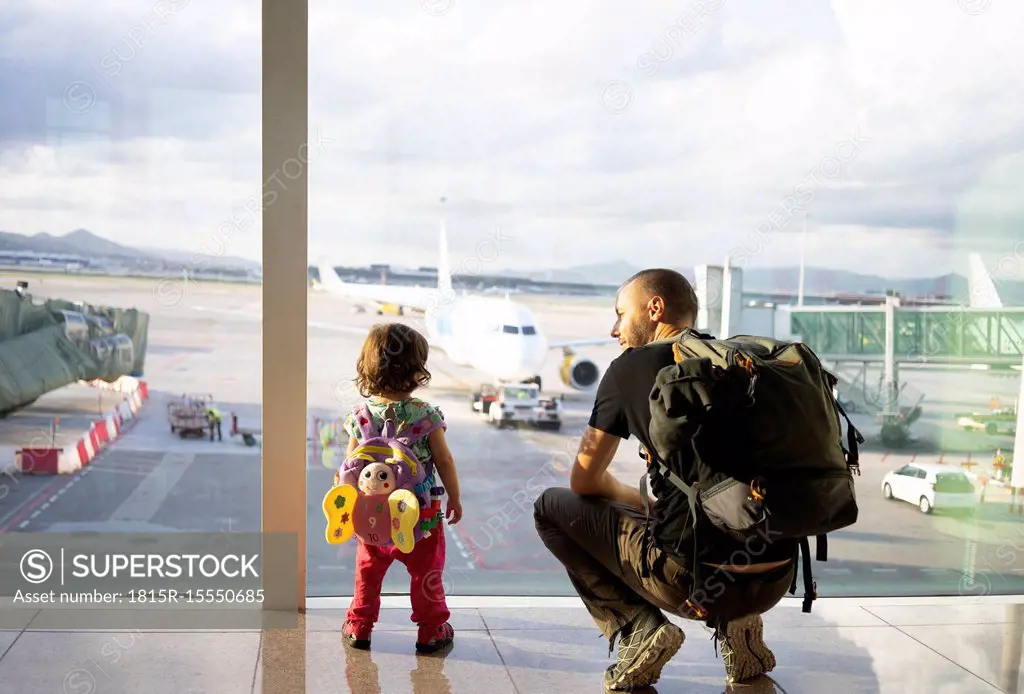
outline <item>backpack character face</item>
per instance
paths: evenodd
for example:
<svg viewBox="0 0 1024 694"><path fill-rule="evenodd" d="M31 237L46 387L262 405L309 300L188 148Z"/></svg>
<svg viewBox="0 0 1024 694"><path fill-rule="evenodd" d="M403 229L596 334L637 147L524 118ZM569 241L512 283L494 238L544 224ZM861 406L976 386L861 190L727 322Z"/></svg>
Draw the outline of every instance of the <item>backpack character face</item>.
<svg viewBox="0 0 1024 694"><path fill-rule="evenodd" d="M372 463L365 466L360 473L358 479L358 490L362 493L368 495L386 494L392 492L396 489L395 482L396 476L389 466L379 463Z"/></svg>
<svg viewBox="0 0 1024 694"><path fill-rule="evenodd" d="M404 553L411 552L416 541L427 535L440 511L440 503L432 497L441 493L440 488L423 488L432 471L432 466L419 460L411 447L435 429L445 426L443 420L435 423L429 416L405 428L400 435L396 433L393 410L389 408L383 430L377 433L369 409L363 404L356 408L355 414L363 442L350 453L340 468L337 478L338 483L324 497L323 510L327 519L326 540L331 544L343 543L355 535L364 543L379 546L395 545Z"/></svg>

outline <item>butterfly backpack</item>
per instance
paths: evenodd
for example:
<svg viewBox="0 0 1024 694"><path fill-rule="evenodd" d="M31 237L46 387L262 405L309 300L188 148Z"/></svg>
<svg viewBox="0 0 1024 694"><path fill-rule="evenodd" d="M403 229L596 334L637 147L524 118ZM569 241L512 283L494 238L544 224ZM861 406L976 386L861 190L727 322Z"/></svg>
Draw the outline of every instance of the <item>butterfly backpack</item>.
<svg viewBox="0 0 1024 694"><path fill-rule="evenodd" d="M324 497L323 510L327 519L326 539L329 544L342 544L355 535L366 544L384 547L394 545L404 553L411 553L416 541L428 536L442 517L440 497L444 492L443 487L431 487L433 464L420 462L411 447L435 430L446 426L442 419L428 415L398 432L393 407L388 406L382 431L378 432L366 403L360 403L353 412L363 441L344 460L336 477L336 484Z"/></svg>

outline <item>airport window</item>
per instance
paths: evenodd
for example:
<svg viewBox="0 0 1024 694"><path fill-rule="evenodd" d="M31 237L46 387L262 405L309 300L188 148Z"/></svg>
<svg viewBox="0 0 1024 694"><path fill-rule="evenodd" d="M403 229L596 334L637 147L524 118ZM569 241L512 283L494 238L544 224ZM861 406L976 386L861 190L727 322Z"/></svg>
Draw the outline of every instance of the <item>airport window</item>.
<svg viewBox="0 0 1024 694"><path fill-rule="evenodd" d="M310 132L320 132L325 145L311 172L309 251L328 260L347 281L309 292L308 371L309 456L308 594L350 595L357 545L327 543L320 507L349 440L321 438L362 399L355 385L356 360L370 325L383 322L408 323L429 338L430 385L416 393L451 416L447 435L462 481L463 522L443 528L450 552L442 583L451 594L574 594L563 567L539 541L530 506L544 487L564 486L600 381L623 347L610 336L620 284L644 268L671 268L685 275L699 300L692 327L717 336L752 335L805 343L838 380L832 393L865 437L855 484L859 521L828 535L828 563L812 563L821 596L958 595L968 575L995 594L1024 591L1024 572L1008 564L999 546L1012 541L1020 523L1009 512L1013 487L1024 488L1024 465L1012 477L1024 330L1024 256L1013 205L1019 158L1003 127L971 128L981 93L991 112L1017 117L1021 75L999 54L1015 55L1017 36L990 11L972 15L953 8L886 9L884 18L864 3L821 4L784 30L767 26L752 3L701 2L681 13L660 3L607 4L581 25L578 8L552 4L541 16L437 2L422 12L310 0ZM935 475L933 467L964 474L976 491L975 515L947 514L912 497ZM894 21L925 28L914 46L863 29ZM629 443L610 466L631 487L645 468ZM408 592L408 577L394 570L384 582L387 592ZM624 344L651 336L642 320L621 333ZM498 480L485 492L472 480Z"/></svg>
<svg viewBox="0 0 1024 694"><path fill-rule="evenodd" d="M4 116L0 117L0 203L6 235L0 243L0 415L0 532L258 532L261 528L261 246L261 129L277 126L261 122L261 47L259 7L229 1L140 3L99 1L81 13L44 2L0 11L1 40L17 60L17 78L3 81ZM58 55L41 49L57 36L65 37ZM0 70L10 77L13 65L0 57ZM201 399L183 399L183 393L209 393ZM238 432L254 433L249 445Z"/></svg>

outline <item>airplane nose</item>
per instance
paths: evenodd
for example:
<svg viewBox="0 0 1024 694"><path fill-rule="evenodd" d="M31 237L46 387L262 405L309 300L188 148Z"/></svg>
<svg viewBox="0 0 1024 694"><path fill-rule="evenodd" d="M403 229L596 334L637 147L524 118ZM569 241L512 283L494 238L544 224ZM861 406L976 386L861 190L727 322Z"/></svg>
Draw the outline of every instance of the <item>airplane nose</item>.
<svg viewBox="0 0 1024 694"><path fill-rule="evenodd" d="M520 336L515 341L514 345L510 345L514 357L519 364L523 367L528 367L532 369L540 356L539 341L528 337ZM531 376L536 374L529 374Z"/></svg>

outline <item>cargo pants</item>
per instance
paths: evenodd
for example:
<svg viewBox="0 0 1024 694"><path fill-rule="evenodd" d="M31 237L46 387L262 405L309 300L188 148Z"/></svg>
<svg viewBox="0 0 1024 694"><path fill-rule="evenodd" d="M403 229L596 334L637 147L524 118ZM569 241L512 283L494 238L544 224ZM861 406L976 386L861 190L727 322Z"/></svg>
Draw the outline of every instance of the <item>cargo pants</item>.
<svg viewBox="0 0 1024 694"><path fill-rule="evenodd" d="M762 573L738 573L705 566L696 587L692 570L658 547L655 542L644 542L645 520L641 512L605 499L581 496L566 488L548 488L535 501L535 525L542 541L566 569L570 581L612 649L618 632L642 612L655 609L706 623L716 629L731 620L754 614L762 614L778 604L789 590L796 570L795 561ZM643 570L646 555L647 576Z"/></svg>

